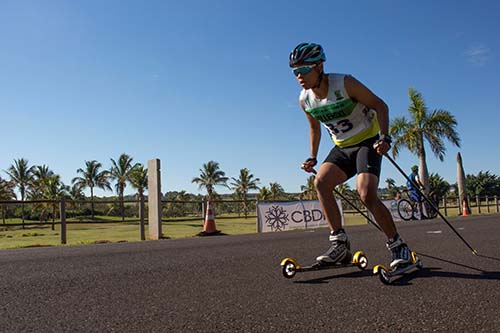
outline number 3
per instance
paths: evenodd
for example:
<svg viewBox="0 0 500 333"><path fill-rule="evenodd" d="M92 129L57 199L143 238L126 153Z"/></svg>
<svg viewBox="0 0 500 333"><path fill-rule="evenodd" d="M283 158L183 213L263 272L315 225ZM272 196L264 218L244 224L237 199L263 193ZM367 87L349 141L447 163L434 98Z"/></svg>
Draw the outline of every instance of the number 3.
<svg viewBox="0 0 500 333"><path fill-rule="evenodd" d="M330 124L327 125L330 130L336 134L337 134L340 132L345 133L349 131L353 128L353 124L347 119L343 119L335 124L336 125Z"/></svg>

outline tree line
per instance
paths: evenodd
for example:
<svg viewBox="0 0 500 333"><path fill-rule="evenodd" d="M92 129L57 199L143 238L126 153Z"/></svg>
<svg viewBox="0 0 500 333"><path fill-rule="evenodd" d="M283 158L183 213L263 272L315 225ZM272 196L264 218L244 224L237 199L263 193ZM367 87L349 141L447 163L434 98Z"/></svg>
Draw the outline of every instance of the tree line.
<svg viewBox="0 0 500 333"><path fill-rule="evenodd" d="M64 196L74 200L86 199L83 190L90 189L92 219L94 215L94 189L112 190L110 182L113 182L120 201L120 208L123 218L124 202L123 194L128 183L137 190L137 197L143 197L147 186L147 169L139 163L133 163L133 158L124 153L116 160L111 159L111 167L105 170L102 164L95 160L85 162L85 167L77 169L78 176L72 179L70 187L61 182L60 176L56 174L46 165L36 166L29 166L28 160L21 158L16 160L5 172L10 177L9 181L0 177L0 201L16 199L15 188L19 192L21 200L57 200ZM444 196L452 186L437 174L428 175L426 144L435 156L442 162L446 154L445 139L460 148L460 138L456 130L457 121L449 111L441 109L429 110L420 92L410 87L408 94L411 102L408 108L408 116L395 117L391 122L389 132L393 139L392 155L395 159L403 148L417 156L420 165L419 170L426 194L432 193L440 197ZM258 190L257 198L261 200L281 200L289 198L280 184L272 181L268 186L259 186L260 179L256 177L246 168L241 169L238 177L229 177L221 170L218 162L212 160L204 164L200 171L200 175L192 179L192 183L198 184L200 189L206 190L208 200L215 200L219 198L216 188L221 186L232 190L234 198L243 202L244 212L248 211L248 195L250 190ZM500 181L498 176L482 170L478 175L466 175L466 190L469 195L488 196L500 195ZM314 183L314 176L310 176L301 188L300 199L317 199ZM390 178L386 180L388 191L397 191L394 181ZM346 183L336 188L341 193L353 192ZM176 200L181 200L188 195L184 190L177 194ZM23 205L22 218L24 224L24 205Z"/></svg>

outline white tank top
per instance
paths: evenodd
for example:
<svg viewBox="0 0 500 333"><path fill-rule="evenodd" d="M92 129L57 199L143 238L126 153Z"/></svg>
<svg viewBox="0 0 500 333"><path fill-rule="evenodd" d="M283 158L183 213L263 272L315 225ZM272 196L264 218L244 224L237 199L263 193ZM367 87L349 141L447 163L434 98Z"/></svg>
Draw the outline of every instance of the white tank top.
<svg viewBox="0 0 500 333"><path fill-rule="evenodd" d="M334 143L340 147L346 147L354 145L374 136L378 133L380 128L377 120L376 111L350 98L345 90L344 79L346 75L342 74L327 74L326 77L329 81L329 87L326 99L317 99L312 89L302 90L299 98L305 108L306 112L319 121L326 127Z"/></svg>

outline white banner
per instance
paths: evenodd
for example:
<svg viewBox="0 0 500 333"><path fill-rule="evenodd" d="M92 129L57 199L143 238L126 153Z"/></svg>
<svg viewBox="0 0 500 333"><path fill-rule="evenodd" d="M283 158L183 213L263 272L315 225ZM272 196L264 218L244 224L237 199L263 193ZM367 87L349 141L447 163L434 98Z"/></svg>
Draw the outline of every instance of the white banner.
<svg viewBox="0 0 500 333"><path fill-rule="evenodd" d="M303 229L323 227L328 225L318 200L313 201L274 202L259 202L257 207L258 217L258 228L259 232L272 232L297 229ZM340 200L336 200L342 217L342 225L344 225L343 211Z"/></svg>
<svg viewBox="0 0 500 333"><path fill-rule="evenodd" d="M398 212L398 201L394 199L392 200L382 200L382 202L388 209L389 210L394 221L403 221L401 217ZM371 212L368 212L368 216L374 221L377 222Z"/></svg>

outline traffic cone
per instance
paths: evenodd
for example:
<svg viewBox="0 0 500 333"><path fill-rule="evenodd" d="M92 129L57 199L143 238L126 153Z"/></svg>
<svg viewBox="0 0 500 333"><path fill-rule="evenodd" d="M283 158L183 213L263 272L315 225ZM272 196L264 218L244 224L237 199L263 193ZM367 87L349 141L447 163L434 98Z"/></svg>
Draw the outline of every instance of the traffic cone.
<svg viewBox="0 0 500 333"><path fill-rule="evenodd" d="M462 216L464 217L469 215L469 211L467 203L467 200L464 198L462 202L463 203L462 212Z"/></svg>
<svg viewBox="0 0 500 333"><path fill-rule="evenodd" d="M216 227L214 217L214 210L212 204L212 203L209 199L207 202L207 207L204 224L203 231L198 234L200 236L209 236L216 235L220 234L220 231L216 229Z"/></svg>

